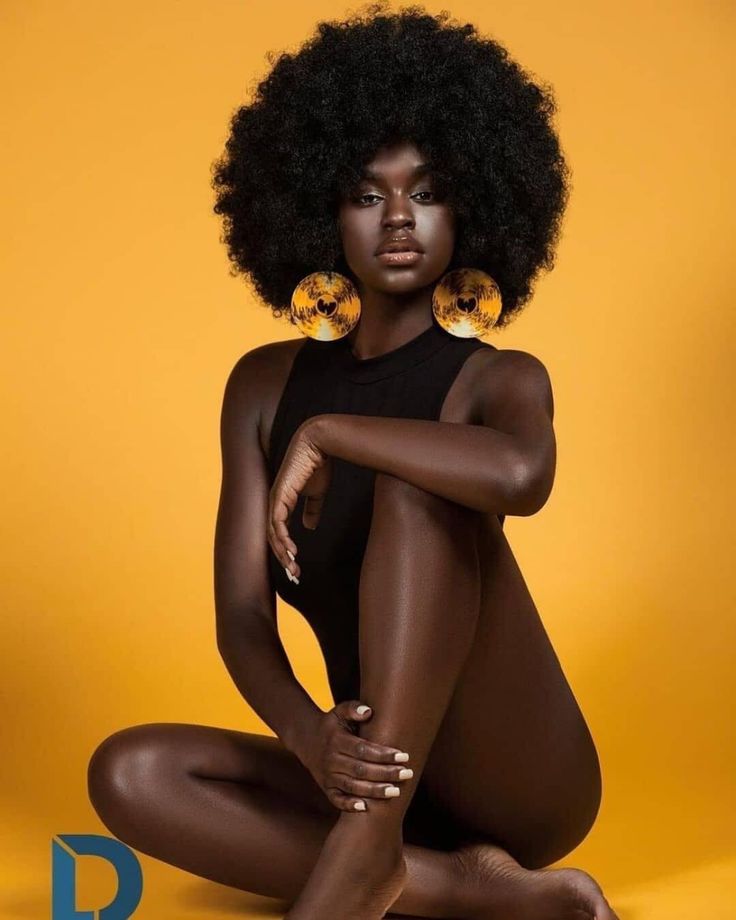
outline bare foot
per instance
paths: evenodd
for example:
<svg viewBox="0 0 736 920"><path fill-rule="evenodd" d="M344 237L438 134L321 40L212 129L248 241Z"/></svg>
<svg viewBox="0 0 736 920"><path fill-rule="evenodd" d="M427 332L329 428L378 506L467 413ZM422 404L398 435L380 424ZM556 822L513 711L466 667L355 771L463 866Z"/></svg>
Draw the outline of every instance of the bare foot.
<svg viewBox="0 0 736 920"><path fill-rule="evenodd" d="M512 916L517 920L619 920L604 897L600 887L589 874L574 868L526 870L505 851L498 847L486 844L474 843L459 848L455 853L468 902L467 920L500 920Z"/></svg>
<svg viewBox="0 0 736 920"><path fill-rule="evenodd" d="M301 893L283 920L381 920L392 903L397 900L405 884L407 869L402 853L403 842L399 831L394 839L387 840L386 833L378 831L366 822L358 824L364 816L356 816L357 822L348 826L338 821L326 839L317 861Z"/></svg>
<svg viewBox="0 0 736 920"><path fill-rule="evenodd" d="M613 910L604 895L601 888L594 878L585 871L574 868L559 868L561 869L539 870L543 875L555 877L558 882L560 878L577 894L579 907L593 920L619 920L618 916Z"/></svg>

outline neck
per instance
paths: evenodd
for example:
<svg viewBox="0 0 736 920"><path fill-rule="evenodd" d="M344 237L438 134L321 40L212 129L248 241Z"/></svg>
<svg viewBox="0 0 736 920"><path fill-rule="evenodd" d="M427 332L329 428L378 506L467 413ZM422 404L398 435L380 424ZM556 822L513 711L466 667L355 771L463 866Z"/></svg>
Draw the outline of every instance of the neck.
<svg viewBox="0 0 736 920"><path fill-rule="evenodd" d="M379 355L399 347L423 332L432 324L432 287L401 294L393 294L363 289L359 291L361 306L360 320L356 328L347 337L353 355L361 360Z"/></svg>

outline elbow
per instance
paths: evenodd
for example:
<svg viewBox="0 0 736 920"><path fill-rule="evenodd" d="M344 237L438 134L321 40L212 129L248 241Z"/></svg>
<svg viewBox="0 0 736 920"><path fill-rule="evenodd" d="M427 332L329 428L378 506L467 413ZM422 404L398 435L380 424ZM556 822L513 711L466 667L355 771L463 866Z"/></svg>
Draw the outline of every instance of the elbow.
<svg viewBox="0 0 736 920"><path fill-rule="evenodd" d="M511 474L508 478L508 487L506 491L506 506L501 513L517 516L531 516L537 513L545 504L551 492L553 481L553 471L546 468L535 467L527 462L519 461L514 467Z"/></svg>
<svg viewBox="0 0 736 920"><path fill-rule="evenodd" d="M228 658L240 653L244 646L262 639L265 635L270 636L277 633L275 623L275 614L255 607L243 608L239 607L219 610L216 615L216 647L222 659L227 663Z"/></svg>
<svg viewBox="0 0 736 920"><path fill-rule="evenodd" d="M232 673L238 662L242 661L243 657L243 652L245 647L242 636L238 637L233 633L222 634L218 632L216 640L217 650L222 661L229 672Z"/></svg>
<svg viewBox="0 0 736 920"><path fill-rule="evenodd" d="M231 654L236 643L236 637L240 631L242 634L242 628L239 632L235 627L235 624L223 617L218 617L216 625L216 646L219 654L222 659L226 663Z"/></svg>

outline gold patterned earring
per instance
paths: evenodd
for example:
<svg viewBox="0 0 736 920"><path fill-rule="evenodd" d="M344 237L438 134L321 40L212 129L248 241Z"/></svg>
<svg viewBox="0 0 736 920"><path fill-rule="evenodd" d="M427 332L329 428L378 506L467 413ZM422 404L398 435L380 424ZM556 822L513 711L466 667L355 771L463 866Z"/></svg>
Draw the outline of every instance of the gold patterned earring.
<svg viewBox="0 0 736 920"><path fill-rule="evenodd" d="M481 337L495 325L501 313L502 305L500 290L494 278L479 269L458 268L445 274L436 285L433 293L432 304L433 313L440 326L453 335L460 338Z"/></svg>
<svg viewBox="0 0 736 920"><path fill-rule="evenodd" d="M360 318L361 304L356 288L350 279L343 275L333 271L323 271L309 274L298 283L292 295L291 306L291 319L305 335L315 339L325 341L343 338L354 328Z"/></svg>

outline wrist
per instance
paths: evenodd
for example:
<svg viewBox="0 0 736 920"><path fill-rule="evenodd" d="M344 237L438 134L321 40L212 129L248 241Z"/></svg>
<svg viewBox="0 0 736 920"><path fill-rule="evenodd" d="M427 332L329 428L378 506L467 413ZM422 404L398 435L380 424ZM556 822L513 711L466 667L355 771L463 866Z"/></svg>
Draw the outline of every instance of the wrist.
<svg viewBox="0 0 736 920"><path fill-rule="evenodd" d="M281 741L287 749L301 760L308 740L315 735L318 723L324 712L315 705L311 705L303 713L299 713L291 722L281 737Z"/></svg>
<svg viewBox="0 0 736 920"><path fill-rule="evenodd" d="M331 456L337 422L337 415L328 413L310 417L305 423L306 427L305 434L316 448L326 454Z"/></svg>

